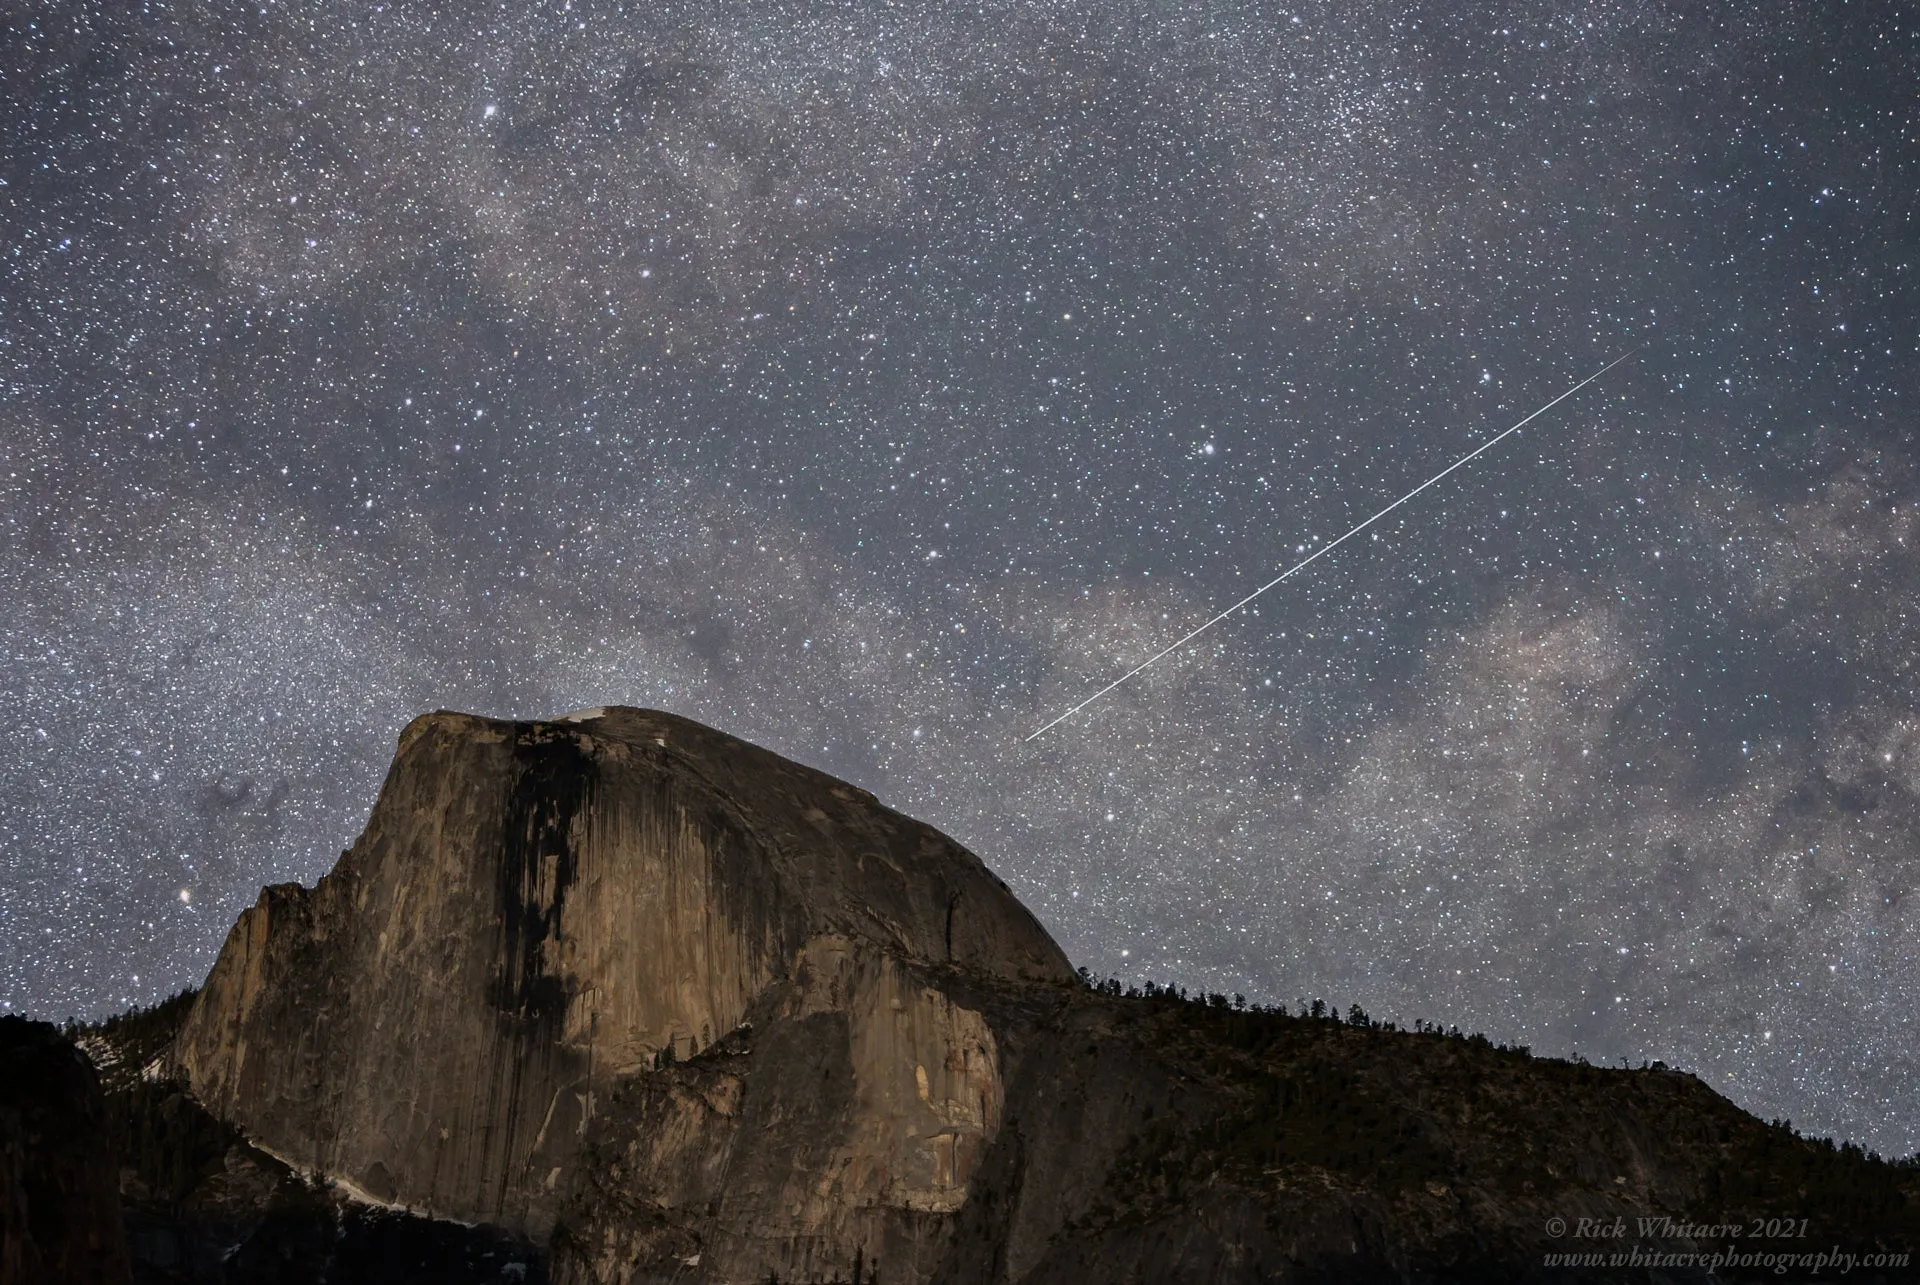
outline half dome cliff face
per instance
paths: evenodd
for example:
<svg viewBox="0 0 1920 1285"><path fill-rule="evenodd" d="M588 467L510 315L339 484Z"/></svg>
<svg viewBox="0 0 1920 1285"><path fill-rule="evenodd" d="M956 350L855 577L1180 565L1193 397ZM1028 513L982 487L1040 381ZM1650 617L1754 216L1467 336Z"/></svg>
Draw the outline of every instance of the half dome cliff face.
<svg viewBox="0 0 1920 1285"><path fill-rule="evenodd" d="M706 728L665 714L613 708L525 724L438 713L410 724L364 834L316 888L272 887L237 921L203 990L125 1065L179 1076L219 1126L334 1185L328 1196L498 1227L555 1285L888 1281L888 1285L1107 1285L1111 1282L1560 1281L1563 1222L1796 1225L1849 1252L1906 1255L1920 1236L1920 1161L1896 1165L1752 1119L1693 1077L1656 1063L1636 1071L1541 1059L1484 1040L1310 1010L1301 1016L1163 989L1082 984L1044 930L971 853L858 789ZM241 1173L279 1169L238 1145L196 1179L224 1209ZM186 1137L136 1103L120 1107L130 1137ZM1645 1241L1690 1254L1725 1247L1682 1230Z"/></svg>
<svg viewBox="0 0 1920 1285"><path fill-rule="evenodd" d="M927 979L936 975L1004 984L1071 981L1071 966L1043 929L974 855L931 828L887 809L865 792L710 729L663 713L614 708L524 724L437 712L409 724L366 831L317 887L273 886L237 921L173 1048L172 1063L204 1103L287 1161L352 1185L374 1199L545 1236L594 1141L607 1098L622 1083L702 1052L756 1022L805 1026L834 1047L822 1056L845 1073L792 1118L791 1152L808 1156L808 1173L766 1171L758 1180L755 1240L831 1240L834 1220L950 1213L964 1203L969 1166L997 1129L1003 1080L989 1024ZM791 1262L788 1250L766 1244L760 1261ZM711 1161L742 1146L694 1147ZM732 1119L722 1099L701 1117ZM879 1230L844 1230L866 1244Z"/></svg>

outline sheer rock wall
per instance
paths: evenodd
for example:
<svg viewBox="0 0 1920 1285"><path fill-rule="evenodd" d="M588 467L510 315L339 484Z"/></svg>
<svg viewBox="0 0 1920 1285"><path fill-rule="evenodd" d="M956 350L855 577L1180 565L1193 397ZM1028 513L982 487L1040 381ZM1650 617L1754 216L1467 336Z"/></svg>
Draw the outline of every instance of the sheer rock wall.
<svg viewBox="0 0 1920 1285"><path fill-rule="evenodd" d="M1008 982L1071 980L1069 963L1035 920L970 852L848 785L669 714L611 708L544 723L509 723L439 712L411 723L365 833L315 889L272 887L237 921L173 1048L172 1063L202 1102L288 1162L347 1181L373 1198L544 1238L576 1189L611 1093L712 1047L752 1019L784 1030L842 1071L844 1093L810 1092L808 1124L738 1134L723 1088L664 1128L642 1170L683 1194L727 1176L756 1230L742 1241L741 1261L848 1263L888 1225L946 1219L964 1204L967 1174L996 1127L1003 1092L994 1038L981 1014L953 1005L927 977L929 968Z"/></svg>

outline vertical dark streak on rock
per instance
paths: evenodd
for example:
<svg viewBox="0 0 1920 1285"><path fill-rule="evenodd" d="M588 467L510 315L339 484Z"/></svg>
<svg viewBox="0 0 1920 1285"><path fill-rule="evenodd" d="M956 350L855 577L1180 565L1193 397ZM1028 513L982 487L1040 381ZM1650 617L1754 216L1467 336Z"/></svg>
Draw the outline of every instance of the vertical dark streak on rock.
<svg viewBox="0 0 1920 1285"><path fill-rule="evenodd" d="M545 1071L561 1040L570 995L565 978L547 970L547 944L559 942L566 898L578 872L577 827L583 830L594 792L596 770L591 756L576 737L529 729L521 733L514 746L515 778L502 821L496 890L501 952L489 995L508 1031L498 1043L489 1087L491 1100L505 1109L489 1112L503 1135L488 1145L497 1158L491 1168L498 1176L495 1215L506 1218L508 1193L531 1159L531 1140L522 1156L524 1083L547 1083Z"/></svg>
<svg viewBox="0 0 1920 1285"><path fill-rule="evenodd" d="M498 880L503 932L503 959L494 1002L506 1013L550 1028L564 1016L568 998L563 979L544 970L544 944L558 938L566 896L576 876L575 823L592 803L594 764L576 738L534 734L516 745L517 778L504 817Z"/></svg>

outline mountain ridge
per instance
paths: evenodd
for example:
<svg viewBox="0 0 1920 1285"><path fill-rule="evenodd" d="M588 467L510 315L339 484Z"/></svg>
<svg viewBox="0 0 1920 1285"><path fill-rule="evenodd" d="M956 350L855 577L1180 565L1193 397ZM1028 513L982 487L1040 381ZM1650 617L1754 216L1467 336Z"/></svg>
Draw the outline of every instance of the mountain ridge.
<svg viewBox="0 0 1920 1285"><path fill-rule="evenodd" d="M538 723L433 713L409 724L365 833L317 887L272 886L238 919L204 988L160 1013L93 1036L133 1178L122 1183L138 1268L145 1243L252 1245L250 1263L297 1259L296 1245L349 1244L306 1275L149 1274L141 1279L349 1281L387 1244L441 1265L418 1280L550 1279L560 1285L886 1281L889 1285L1778 1279L1770 1266L1701 1263L1748 1247L1699 1227L1790 1225L1848 1254L1908 1254L1920 1233L1920 1168L1809 1141L1747 1115L1693 1076L1656 1065L1636 1071L1541 1059L1485 1041L1318 1011L1302 1014L1087 978L974 854L850 785L668 713L610 708ZM1638 1222L1671 1217L1679 1231L1633 1242L1670 1258L1660 1268L1569 1262L1553 1254L1621 1248L1551 1230ZM1854 1280L1910 1280L1900 1263L1854 1269Z"/></svg>

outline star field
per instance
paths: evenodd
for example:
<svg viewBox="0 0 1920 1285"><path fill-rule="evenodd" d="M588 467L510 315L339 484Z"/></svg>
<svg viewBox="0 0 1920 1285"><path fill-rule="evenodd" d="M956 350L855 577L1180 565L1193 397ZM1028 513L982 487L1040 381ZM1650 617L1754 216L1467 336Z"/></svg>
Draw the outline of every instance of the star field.
<svg viewBox="0 0 1920 1285"><path fill-rule="evenodd" d="M0 1004L48 1017L101 1014L196 983L262 883L319 878L365 820L401 725L434 707L529 718L615 702L672 709L848 778L972 846L1094 972L1454 1024L1556 1056L1664 1058L1758 1113L1902 1155L1920 1150L1920 616L1918 23L1894 5L1076 3L273 4L243 3L13 6L0 13L0 662L12 732L0 745ZM1633 360L1155 668L1028 745L1027 733L1634 345Z"/></svg>

